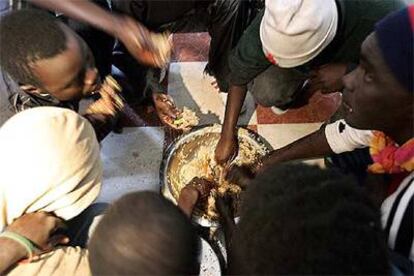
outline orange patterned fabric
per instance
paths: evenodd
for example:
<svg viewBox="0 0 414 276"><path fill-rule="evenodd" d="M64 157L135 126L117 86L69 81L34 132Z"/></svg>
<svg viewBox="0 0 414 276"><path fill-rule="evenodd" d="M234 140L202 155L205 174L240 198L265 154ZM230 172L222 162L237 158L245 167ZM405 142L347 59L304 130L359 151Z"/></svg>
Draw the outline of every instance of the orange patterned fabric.
<svg viewBox="0 0 414 276"><path fill-rule="evenodd" d="M400 146L391 139L381 132L375 131L374 136L371 142L370 149L370 153L372 158L374 162L368 169L369 172L380 174L386 173L387 174L394 174L404 172L410 172L414 171L414 138L412 138L404 144Z"/></svg>

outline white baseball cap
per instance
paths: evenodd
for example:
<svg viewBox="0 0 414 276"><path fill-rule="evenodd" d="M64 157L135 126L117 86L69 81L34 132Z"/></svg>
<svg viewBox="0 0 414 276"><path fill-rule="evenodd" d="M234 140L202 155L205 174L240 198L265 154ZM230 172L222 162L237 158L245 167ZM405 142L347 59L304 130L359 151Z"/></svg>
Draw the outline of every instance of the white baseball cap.
<svg viewBox="0 0 414 276"><path fill-rule="evenodd" d="M283 68L292 68L306 63L318 55L334 38L336 34L338 22L338 13L335 0L265 0L265 12L260 27L260 36L264 53L271 62Z"/></svg>

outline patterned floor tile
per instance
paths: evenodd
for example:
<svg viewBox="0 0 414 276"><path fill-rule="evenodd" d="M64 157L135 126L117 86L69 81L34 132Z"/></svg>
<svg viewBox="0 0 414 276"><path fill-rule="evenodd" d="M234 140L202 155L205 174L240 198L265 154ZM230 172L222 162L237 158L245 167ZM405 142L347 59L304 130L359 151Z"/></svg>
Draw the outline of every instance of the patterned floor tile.
<svg viewBox="0 0 414 276"><path fill-rule="evenodd" d="M319 93L315 93L309 100L308 104L299 108L295 109L289 109L286 113L281 115L277 115L272 112L270 108L265 108L261 106L257 106L257 118L258 124L278 124L311 123L321 122L325 121L331 117L335 112L338 108L340 104L341 99L341 95L337 93L325 95Z"/></svg>

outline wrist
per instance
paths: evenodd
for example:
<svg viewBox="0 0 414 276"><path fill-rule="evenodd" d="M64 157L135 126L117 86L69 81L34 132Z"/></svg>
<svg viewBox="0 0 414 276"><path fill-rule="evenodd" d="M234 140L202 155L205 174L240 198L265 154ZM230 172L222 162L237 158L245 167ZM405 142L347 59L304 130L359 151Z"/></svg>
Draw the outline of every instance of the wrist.
<svg viewBox="0 0 414 276"><path fill-rule="evenodd" d="M223 129L222 133L221 138L225 140L232 140L236 138L237 127L231 128L226 128L223 124Z"/></svg>
<svg viewBox="0 0 414 276"><path fill-rule="evenodd" d="M28 252L27 251L22 245L15 241L4 237L0 237L0 247L5 254L7 254L7 258L12 262L15 262L28 256Z"/></svg>

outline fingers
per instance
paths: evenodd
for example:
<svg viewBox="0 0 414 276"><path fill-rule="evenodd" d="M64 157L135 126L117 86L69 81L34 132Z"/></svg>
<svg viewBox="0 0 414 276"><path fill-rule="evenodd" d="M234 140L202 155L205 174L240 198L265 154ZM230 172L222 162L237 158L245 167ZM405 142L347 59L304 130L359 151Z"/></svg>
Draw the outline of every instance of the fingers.
<svg viewBox="0 0 414 276"><path fill-rule="evenodd" d="M62 234L58 234L51 237L50 238L48 242L48 246L51 248L52 248L58 245L63 245L68 244L70 240L69 239L68 237Z"/></svg>
<svg viewBox="0 0 414 276"><path fill-rule="evenodd" d="M218 85L217 81L212 81L211 83L212 87L217 91L215 92L220 92L220 89Z"/></svg>
<svg viewBox="0 0 414 276"><path fill-rule="evenodd" d="M230 182L236 184L241 187L243 191L244 190L246 189L250 180L254 178L254 174L251 170L251 169L245 166L232 166L226 175L226 179Z"/></svg>
<svg viewBox="0 0 414 276"><path fill-rule="evenodd" d="M165 115L175 120L178 117L180 112L179 111L175 106L170 104L166 104L164 111L163 109L164 115Z"/></svg>
<svg viewBox="0 0 414 276"><path fill-rule="evenodd" d="M233 211L232 204L233 206L233 198L229 195L226 195L222 196L217 196L216 199L216 208L219 213L221 218L229 218L232 220L234 216Z"/></svg>
<svg viewBox="0 0 414 276"><path fill-rule="evenodd" d="M178 130L179 128L173 124L173 120L177 119L180 113L180 112L176 107L172 98L168 95L157 93L153 95L154 103L157 112L159 117L163 124L167 125L171 128L176 129Z"/></svg>

